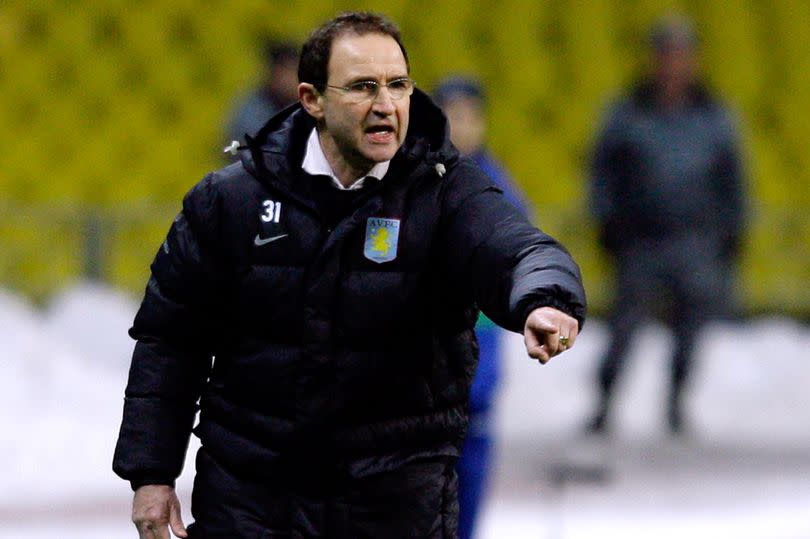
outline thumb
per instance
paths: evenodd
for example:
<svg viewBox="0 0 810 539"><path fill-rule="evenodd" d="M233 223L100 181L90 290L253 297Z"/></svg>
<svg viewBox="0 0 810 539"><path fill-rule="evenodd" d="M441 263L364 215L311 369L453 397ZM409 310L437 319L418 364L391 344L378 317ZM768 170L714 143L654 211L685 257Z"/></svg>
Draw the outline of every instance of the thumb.
<svg viewBox="0 0 810 539"><path fill-rule="evenodd" d="M183 539L187 538L188 534L182 520L180 503L175 496L170 503L169 512L169 524L174 535Z"/></svg>

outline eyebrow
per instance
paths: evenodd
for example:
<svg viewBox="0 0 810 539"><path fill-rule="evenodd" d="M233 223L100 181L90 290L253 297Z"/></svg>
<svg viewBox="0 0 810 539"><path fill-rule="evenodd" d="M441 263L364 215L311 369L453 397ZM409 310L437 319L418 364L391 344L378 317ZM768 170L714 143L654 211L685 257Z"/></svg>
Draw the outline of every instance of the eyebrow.
<svg viewBox="0 0 810 539"><path fill-rule="evenodd" d="M346 86L360 82L367 82L372 81L379 84L380 80L374 77L370 76L358 76L353 78L346 82ZM397 75L386 80L387 83L397 80L406 79L410 77L406 74L407 75Z"/></svg>

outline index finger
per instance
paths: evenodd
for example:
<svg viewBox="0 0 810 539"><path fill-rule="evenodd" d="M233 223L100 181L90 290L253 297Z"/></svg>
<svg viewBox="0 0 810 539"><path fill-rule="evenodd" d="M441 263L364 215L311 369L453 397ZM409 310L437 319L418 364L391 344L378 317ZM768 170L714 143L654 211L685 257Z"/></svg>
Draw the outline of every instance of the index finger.
<svg viewBox="0 0 810 539"><path fill-rule="evenodd" d="M529 356L540 361L543 364L549 361L550 355L547 348L540 340L535 332L527 328L524 332L524 341L527 352Z"/></svg>

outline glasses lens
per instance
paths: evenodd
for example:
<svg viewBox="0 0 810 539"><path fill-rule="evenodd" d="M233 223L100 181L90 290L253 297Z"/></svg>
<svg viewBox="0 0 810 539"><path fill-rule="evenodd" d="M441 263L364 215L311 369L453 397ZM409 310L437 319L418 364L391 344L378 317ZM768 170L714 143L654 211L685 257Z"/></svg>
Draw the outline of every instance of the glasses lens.
<svg viewBox="0 0 810 539"><path fill-rule="evenodd" d="M374 81L362 81L352 84L348 88L347 95L353 102L361 102L372 99L375 97L378 92L378 84Z"/></svg>
<svg viewBox="0 0 810 539"><path fill-rule="evenodd" d="M412 80L408 79L397 79L390 82L387 85L388 90L392 99L401 99L406 95L410 95L413 88Z"/></svg>

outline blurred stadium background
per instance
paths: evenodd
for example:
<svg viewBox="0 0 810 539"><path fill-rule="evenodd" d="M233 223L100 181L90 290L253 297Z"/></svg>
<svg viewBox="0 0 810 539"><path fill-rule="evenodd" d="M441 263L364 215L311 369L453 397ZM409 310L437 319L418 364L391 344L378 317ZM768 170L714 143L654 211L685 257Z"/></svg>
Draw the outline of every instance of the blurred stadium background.
<svg viewBox="0 0 810 539"><path fill-rule="evenodd" d="M568 245L582 265L594 312L603 313L609 299L606 262L600 255L585 210L585 168L599 111L644 64L643 38L652 19L674 10L695 18L703 38L703 63L710 82L734 104L745 125L753 207L752 222L746 244L741 286L744 310L749 314L780 312L806 319L810 313L810 135L810 3L803 0L654 1L388 0L383 2L228 0L132 1L4 0L0 6L0 239L0 284L41 303L83 273L139 295L147 278L148 265L187 189L203 175L221 164L222 125L234 99L257 81L261 65L259 39L268 34L300 40L316 25L341 10L361 8L384 11L401 25L418 84L429 90L435 80L453 71L479 75L490 89L491 144L536 205L540 225Z"/></svg>
<svg viewBox="0 0 810 539"><path fill-rule="evenodd" d="M644 36L652 20L674 10L695 19L703 38L703 63L710 82L736 107L745 127L752 209L741 274L741 296L749 322L713 325L701 345L701 374L693 392L697 437L677 445L658 430L668 336L654 325L640 338L620 412L618 445L594 450L578 433L593 394L590 375L607 336L605 325L595 318L567 360L539 369L527 368L520 338L513 339L498 417L500 450L492 499L483 519L481 538L712 537L807 539L810 496L808 448L810 313L810 6L805 0L661 0L304 1L297 0L0 0L0 291L0 428L8 440L0 446L0 539L133 537L127 516L131 493L109 468L132 341L125 335L148 275L148 266L187 190L208 171L222 164L223 126L234 100L257 83L262 64L260 40L268 34L302 41L312 27L344 9L383 10L401 25L417 82L426 90L447 73L465 72L481 77L490 93L491 145L535 203L538 223L569 247L583 268L594 315L603 315L610 298L609 267L599 252L585 206L586 166L599 111L645 64ZM597 486L566 483L565 470L604 458L612 477ZM182 493L187 498L193 465L181 477ZM75 284L87 276L107 284Z"/></svg>

